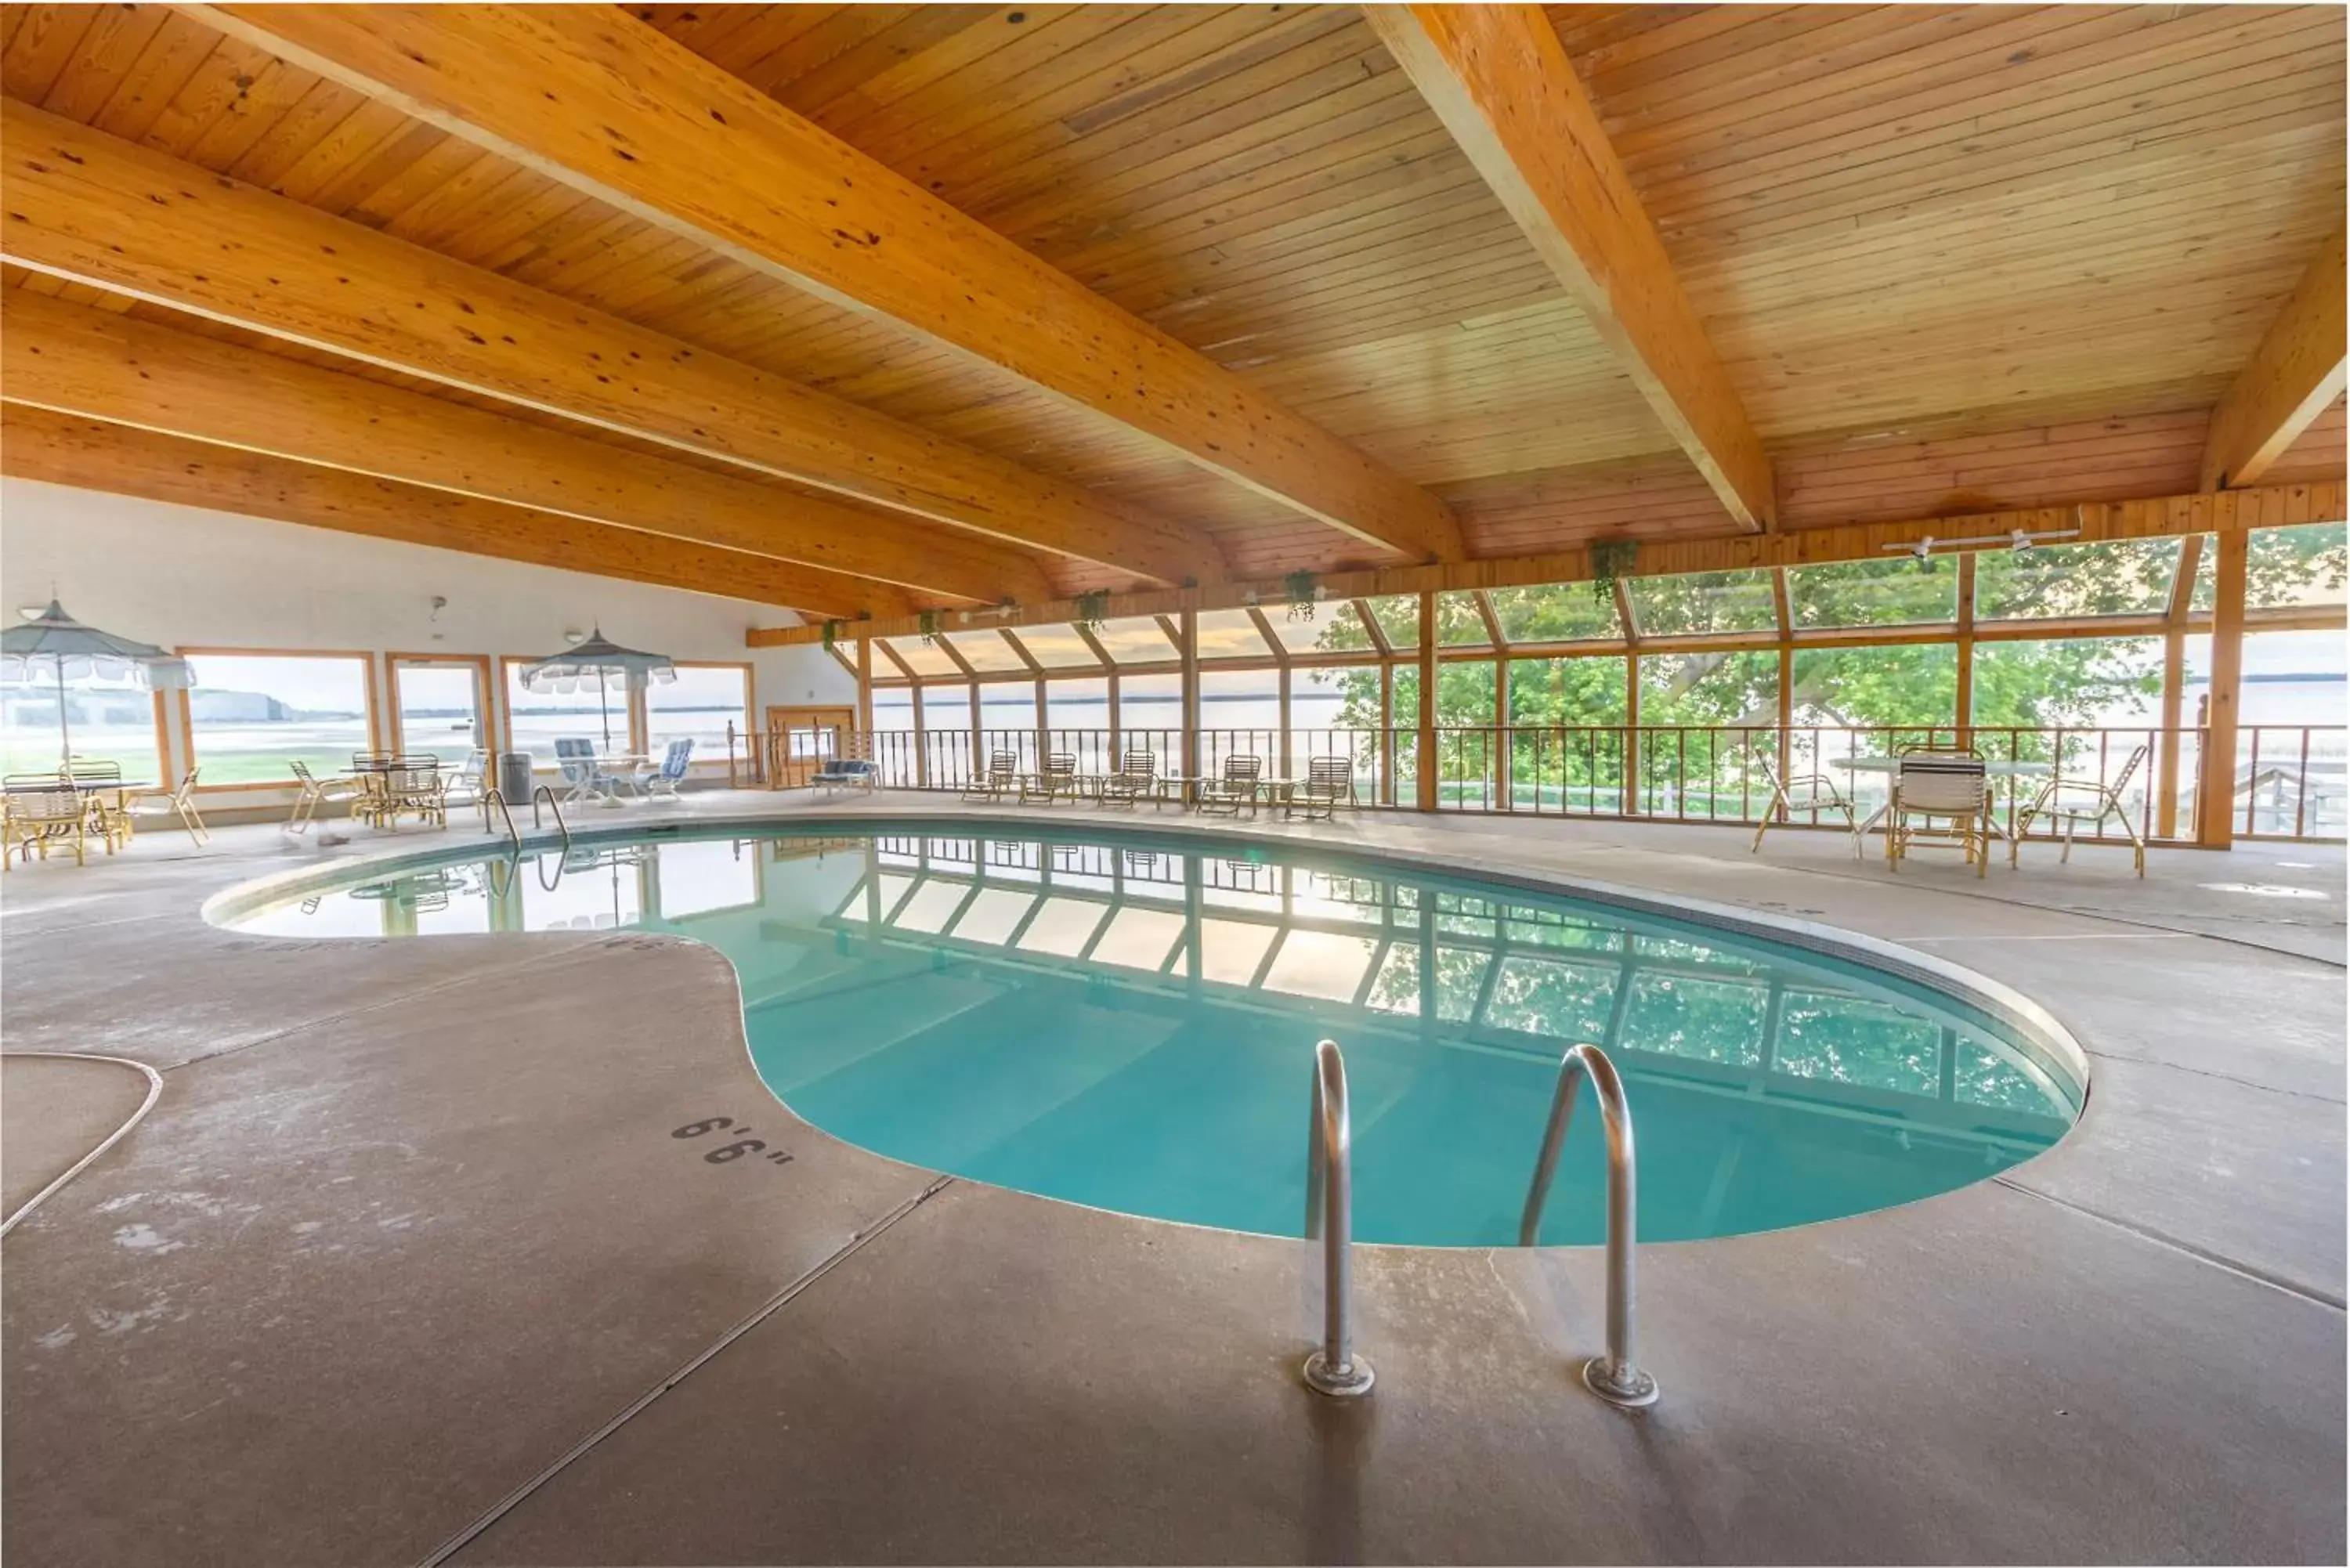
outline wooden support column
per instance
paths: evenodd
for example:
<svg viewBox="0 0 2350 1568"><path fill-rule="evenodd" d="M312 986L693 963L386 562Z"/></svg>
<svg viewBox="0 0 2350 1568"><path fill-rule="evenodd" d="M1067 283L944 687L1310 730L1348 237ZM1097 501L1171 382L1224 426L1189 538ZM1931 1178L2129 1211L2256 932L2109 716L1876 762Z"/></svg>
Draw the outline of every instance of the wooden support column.
<svg viewBox="0 0 2350 1568"><path fill-rule="evenodd" d="M1280 729L1278 746L1279 767L1282 777L1288 778L1295 774L1292 733L1293 723L1292 706L1292 678L1290 667L1284 660L1278 668L1278 711Z"/></svg>
<svg viewBox="0 0 2350 1568"><path fill-rule="evenodd" d="M1391 806L1397 804L1395 721L1393 703L1393 664L1383 661L1379 667L1379 711L1381 728L1378 736L1379 804Z"/></svg>
<svg viewBox="0 0 2350 1568"><path fill-rule="evenodd" d="M1200 776L1199 756L1200 683L1196 609L1187 607L1181 610L1179 621L1180 669L1180 707L1181 718L1180 756L1183 778L1195 779Z"/></svg>
<svg viewBox="0 0 2350 1568"><path fill-rule="evenodd" d="M2183 539L2168 604L2164 643L2164 666L2159 731L2155 761L2156 836L2164 839L2178 836L2178 806L2180 794L2180 732L2184 703L2186 619L2191 609L2194 580L2200 566L2203 536L2191 535Z"/></svg>
<svg viewBox="0 0 2350 1568"><path fill-rule="evenodd" d="M1417 806L1420 812L1432 813L1437 809L1439 794L1437 774L1437 649L1436 593L1425 590L1419 595L1419 640L1418 649L1419 684L1417 754L1418 758Z"/></svg>
<svg viewBox="0 0 2350 1568"><path fill-rule="evenodd" d="M1513 745L1510 724L1510 661L1503 655L1497 642L1494 664L1494 742L1492 762L1494 793L1493 808L1505 812L1513 810Z"/></svg>
<svg viewBox="0 0 2350 1568"><path fill-rule="evenodd" d="M983 734L982 686L973 678L969 684L970 746L973 779L985 778L987 760Z"/></svg>
<svg viewBox="0 0 2350 1568"><path fill-rule="evenodd" d="M1970 745L1972 740L1973 660L1975 643L1976 555L1970 552L1959 556L1956 619L1956 717L1958 744Z"/></svg>
<svg viewBox="0 0 2350 1568"><path fill-rule="evenodd" d="M1110 752L1113 768L1122 768L1122 727L1120 711L1121 695L1120 675L1113 665L1106 674L1106 701Z"/></svg>
<svg viewBox="0 0 2350 1568"><path fill-rule="evenodd" d="M2231 847L2234 831L2233 804L2248 558L2249 531L2239 528L2218 535L2208 722L2203 742L2197 842L2208 847Z"/></svg>
<svg viewBox="0 0 2350 1568"><path fill-rule="evenodd" d="M1771 572L1778 637L1777 740L1776 771L1783 782L1794 775L1794 770L1788 759L1794 714L1794 652L1793 641L1794 623L1785 570L1780 567ZM1824 764L1815 763L1813 771L1820 771Z"/></svg>
<svg viewBox="0 0 2350 1568"><path fill-rule="evenodd" d="M1627 651L1625 656L1626 685L1626 717L1625 747L1622 778L1622 808L1627 815L1638 815L1640 810L1639 764L1640 697L1638 651Z"/></svg>
<svg viewBox="0 0 2350 1568"><path fill-rule="evenodd" d="M921 680L915 679L910 686L911 707L913 743L915 753L915 778L917 787L926 789L931 783L927 745L927 732Z"/></svg>
<svg viewBox="0 0 2350 1568"><path fill-rule="evenodd" d="M857 640L857 725L866 749L862 754L869 756L870 738L873 728L873 641L869 636L860 636Z"/></svg>

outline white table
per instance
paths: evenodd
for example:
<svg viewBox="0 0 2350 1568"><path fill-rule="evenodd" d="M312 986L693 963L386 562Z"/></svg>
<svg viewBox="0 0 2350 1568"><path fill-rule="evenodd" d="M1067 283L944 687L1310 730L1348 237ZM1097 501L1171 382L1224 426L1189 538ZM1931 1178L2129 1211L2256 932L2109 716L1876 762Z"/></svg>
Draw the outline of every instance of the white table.
<svg viewBox="0 0 2350 1568"><path fill-rule="evenodd" d="M2051 772L2051 764L2043 762L1986 760L1985 772L1991 776L2045 776ZM1898 759L1887 756L1831 759L1831 764L1853 773L1866 772L1891 775ZM1883 820L1891 807L1888 800L1855 828L1856 838L1863 838ZM1986 809L1988 829L2003 838L2012 836Z"/></svg>

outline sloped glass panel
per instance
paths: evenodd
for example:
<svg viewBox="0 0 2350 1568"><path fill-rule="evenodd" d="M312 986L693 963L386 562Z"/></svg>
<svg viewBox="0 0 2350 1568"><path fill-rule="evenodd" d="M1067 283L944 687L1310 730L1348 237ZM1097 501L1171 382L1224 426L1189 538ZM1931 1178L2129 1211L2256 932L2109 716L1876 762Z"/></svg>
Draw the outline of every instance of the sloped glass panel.
<svg viewBox="0 0 2350 1568"><path fill-rule="evenodd" d="M1102 662L1070 625L1020 627L1010 631L1036 663L1047 669L1098 669Z"/></svg>
<svg viewBox="0 0 2350 1568"><path fill-rule="evenodd" d="M2166 610L2182 543L2177 537L2034 546L2020 553L2011 549L1985 550L1975 556L1975 611L1978 621L2028 620L2104 615L2157 614Z"/></svg>
<svg viewBox="0 0 2350 1568"><path fill-rule="evenodd" d="M1314 605L1312 618L1293 615L1287 606L1266 607L1263 612L1282 647L1293 655L1367 649L1370 646L1352 605L1344 601L1326 601Z"/></svg>
<svg viewBox="0 0 2350 1568"><path fill-rule="evenodd" d="M1271 651L1246 610L1241 609L1198 611L1195 622L1198 655L1201 661L1269 657Z"/></svg>
<svg viewBox="0 0 2350 1568"><path fill-rule="evenodd" d="M1511 643L1574 640L1620 640L1622 628L1612 592L1596 592L1590 582L1491 589L1487 594L1504 639Z"/></svg>
<svg viewBox="0 0 2350 1568"><path fill-rule="evenodd" d="M2250 608L2344 605L2346 576L2350 576L2350 525L2340 522L2253 530L2248 546L2246 605Z"/></svg>
<svg viewBox="0 0 2350 1568"><path fill-rule="evenodd" d="M1938 559L1933 572L1920 572L1912 558L1846 562L1787 568L1787 579L1792 618L1797 628L1932 624L1956 620L1959 571L1948 563Z"/></svg>
<svg viewBox="0 0 2350 1568"><path fill-rule="evenodd" d="M1474 594L1467 591L1447 591L1437 595L1436 607L1439 646L1491 646L1491 635L1476 603Z"/></svg>
<svg viewBox="0 0 2350 1568"><path fill-rule="evenodd" d="M925 642L919 637L883 638L878 640L916 676L927 680L932 677L952 678L960 674L955 666L944 651L933 644ZM877 661L877 669L889 669L887 659Z"/></svg>
<svg viewBox="0 0 2350 1568"><path fill-rule="evenodd" d="M1094 637L1118 663L1173 662L1180 656L1154 617L1138 617L1110 620L1095 629Z"/></svg>
<svg viewBox="0 0 2350 1568"><path fill-rule="evenodd" d="M1708 633L1775 631L1777 619L1771 573L1762 570L1740 570L1625 579L1638 628L1643 636L1675 636Z"/></svg>
<svg viewBox="0 0 2350 1568"><path fill-rule="evenodd" d="M943 635L971 668L980 672L1020 670L1027 668L998 629L951 631Z"/></svg>
<svg viewBox="0 0 2350 1568"><path fill-rule="evenodd" d="M1366 601L1389 646L1398 650L1418 647L1419 636L1419 597L1415 595L1397 595Z"/></svg>

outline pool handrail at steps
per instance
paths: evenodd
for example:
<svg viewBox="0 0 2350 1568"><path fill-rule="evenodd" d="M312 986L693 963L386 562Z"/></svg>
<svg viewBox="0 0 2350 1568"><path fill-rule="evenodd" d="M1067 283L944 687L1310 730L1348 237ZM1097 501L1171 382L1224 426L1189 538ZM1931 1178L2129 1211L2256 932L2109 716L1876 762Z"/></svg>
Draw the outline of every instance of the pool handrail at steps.
<svg viewBox="0 0 2350 1568"><path fill-rule="evenodd" d="M552 786L541 784L533 791L532 801L535 830L541 826L539 805L541 798L545 798L547 807L554 815L561 837L562 846L567 857L570 849L572 839Z"/></svg>
<svg viewBox="0 0 2350 1568"><path fill-rule="evenodd" d="M1309 1388L1334 1398L1367 1395L1376 1378L1370 1362L1354 1352L1351 1344L1351 1143L1347 1082L1342 1054L1336 1042L1325 1038L1316 1044L1309 1123L1305 1237L1322 1240L1324 1258L1324 1333L1322 1345L1308 1356L1301 1374Z"/></svg>
<svg viewBox="0 0 2350 1568"><path fill-rule="evenodd" d="M1620 1078L1611 1060L1599 1046L1586 1042L1565 1051L1548 1123L1521 1220L1519 1244L1529 1247L1537 1245L1541 1220L1569 1126L1581 1080L1589 1077L1600 1106L1607 1142L1607 1352L1586 1363L1582 1372L1586 1386L1600 1397L1622 1408L1639 1408L1654 1404L1660 1395L1655 1379L1638 1366L1634 1358L1635 1251L1637 1243L1635 1145L1633 1125Z"/></svg>
<svg viewBox="0 0 2350 1568"><path fill-rule="evenodd" d="M503 792L494 786L484 791L480 803L484 817L484 830L485 834L493 832L491 810L494 804L499 815L504 819L506 832L513 850L518 854L521 846L520 837Z"/></svg>

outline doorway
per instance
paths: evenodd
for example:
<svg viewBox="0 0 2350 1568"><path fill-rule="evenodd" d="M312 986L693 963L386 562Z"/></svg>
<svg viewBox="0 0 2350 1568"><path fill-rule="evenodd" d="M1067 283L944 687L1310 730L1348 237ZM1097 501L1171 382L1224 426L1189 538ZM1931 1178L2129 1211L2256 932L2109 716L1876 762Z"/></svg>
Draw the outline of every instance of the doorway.
<svg viewBox="0 0 2350 1568"><path fill-rule="evenodd" d="M856 717L852 707L771 705L765 709L764 766L769 788L807 788L815 773L828 760L844 753L846 737L854 732Z"/></svg>

